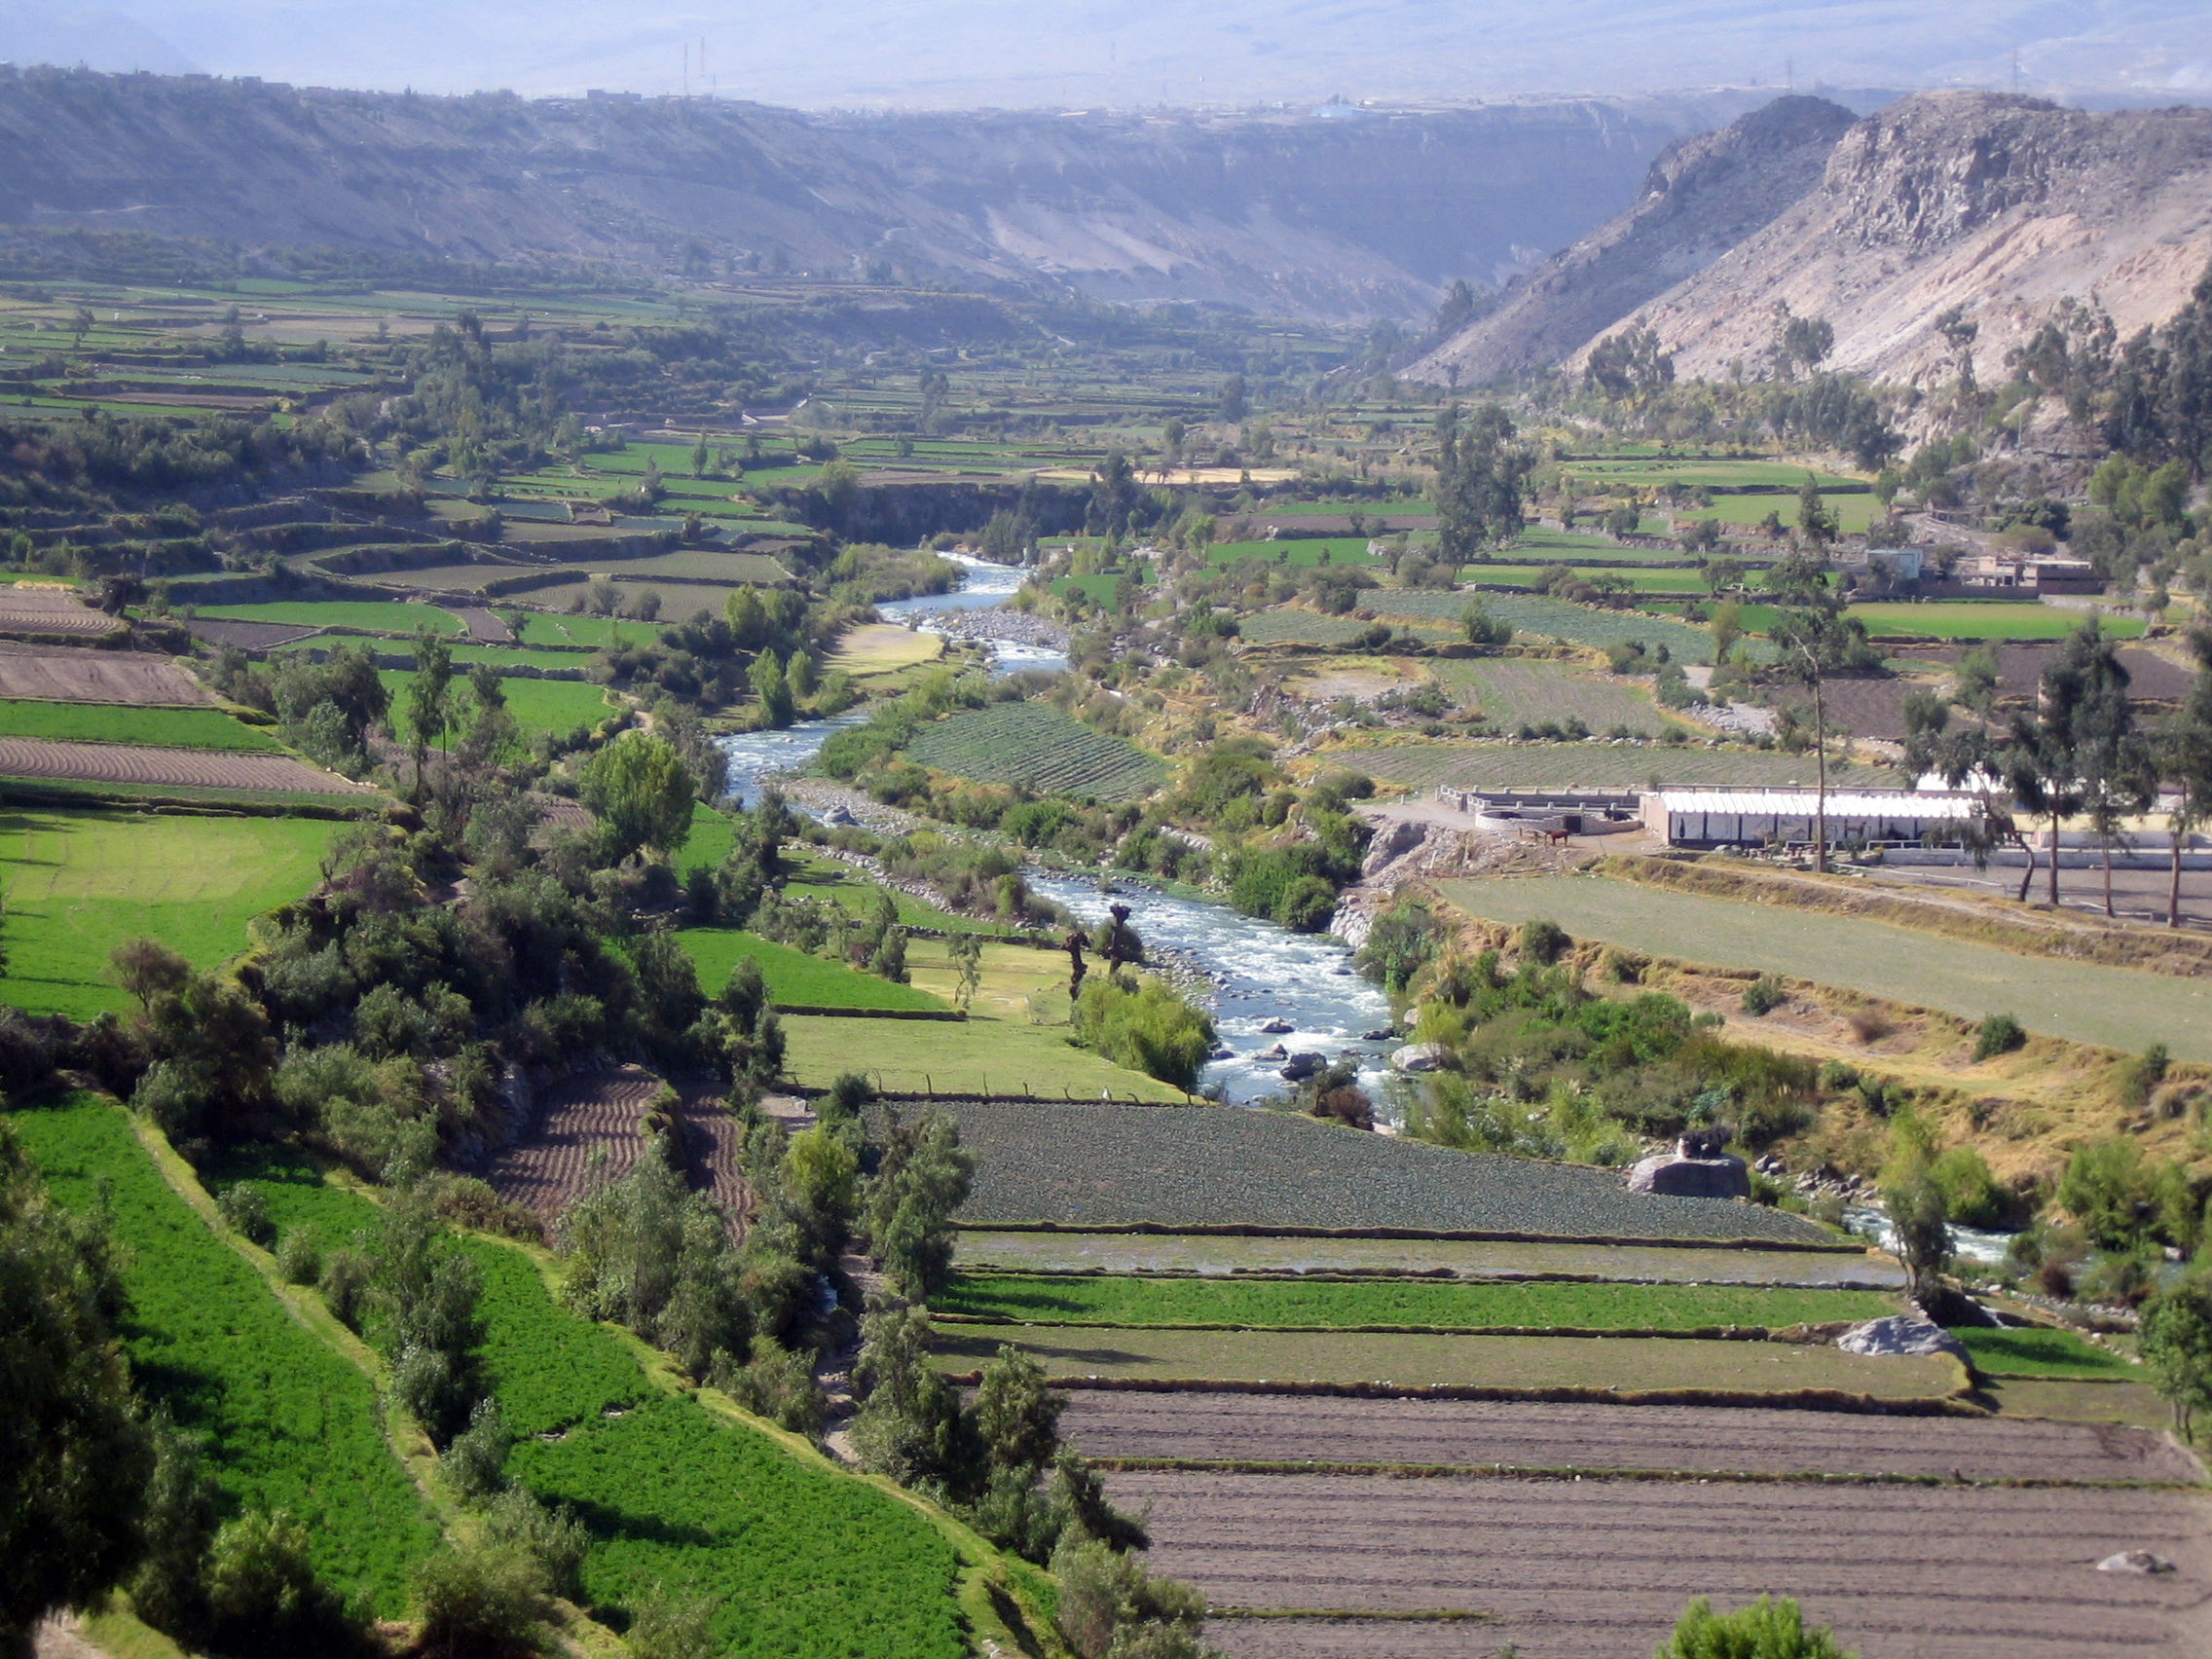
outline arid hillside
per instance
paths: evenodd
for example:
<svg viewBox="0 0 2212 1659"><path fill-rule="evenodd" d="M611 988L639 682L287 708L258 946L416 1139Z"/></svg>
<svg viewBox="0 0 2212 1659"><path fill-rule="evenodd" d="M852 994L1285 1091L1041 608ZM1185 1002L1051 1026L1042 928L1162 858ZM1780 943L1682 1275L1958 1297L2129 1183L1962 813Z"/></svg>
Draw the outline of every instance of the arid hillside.
<svg viewBox="0 0 2212 1659"><path fill-rule="evenodd" d="M384 95L190 78L0 69L0 228L128 230L276 248L322 245L484 261L589 258L640 276L705 275L735 265L1001 287L1046 285L1111 301L1215 303L1327 319L1425 316L1453 277L1494 283L1619 211L1665 145L1738 114L1751 95L1561 100L1387 113L1346 107L1234 115L1003 113L825 117L739 102Z"/></svg>
<svg viewBox="0 0 2212 1659"><path fill-rule="evenodd" d="M1835 331L1832 366L1889 380L1947 380L1957 368L1933 324L1955 306L1980 325L1973 351L1986 379L2064 296L2097 300L2124 335L2172 315L2212 258L2212 110L2189 108L2090 113L2014 95L1948 92L1908 97L1844 131L1803 193L1716 256L1708 256L1715 218L1651 197L1552 262L1495 315L1470 327L1416 368L1424 379L1443 380L1457 363L1462 384L1535 362L1573 364L1603 334L1631 323L1653 326L1683 375L1763 374L1779 309L1830 320ZM1751 151L1739 140L1754 188L1770 188L1804 161L1804 147ZM1646 268L1673 263L1684 273L1662 291L1624 306L1635 285L1616 269L1627 249ZM1668 194L1697 200L1695 168Z"/></svg>

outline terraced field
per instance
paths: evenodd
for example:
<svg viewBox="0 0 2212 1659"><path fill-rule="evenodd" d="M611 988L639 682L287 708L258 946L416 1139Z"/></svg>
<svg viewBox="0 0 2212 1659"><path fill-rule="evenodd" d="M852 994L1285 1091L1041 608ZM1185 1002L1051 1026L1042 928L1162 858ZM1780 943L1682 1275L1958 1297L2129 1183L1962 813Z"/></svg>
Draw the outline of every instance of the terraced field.
<svg viewBox="0 0 2212 1659"><path fill-rule="evenodd" d="M492 1161L486 1177L501 1198L523 1203L550 1223L585 1189L596 1167L609 1181L626 1176L644 1151L643 1122L662 1085L660 1079L637 1067L572 1077L544 1089L536 1104L536 1119L532 1128Z"/></svg>
<svg viewBox="0 0 2212 1659"><path fill-rule="evenodd" d="M190 708L211 703L211 695L177 663L166 659L110 651L67 648L41 650L19 645L0 654L0 698L43 699L55 702Z"/></svg>
<svg viewBox="0 0 2212 1659"><path fill-rule="evenodd" d="M1885 1257L1822 1250L1682 1248L1541 1242L1067 1231L1002 1232L971 1225L958 1235L958 1257L963 1269L1072 1273L1431 1275L1463 1279L1512 1279L1545 1276L1641 1283L1741 1284L1894 1290L1903 1286L1902 1271Z"/></svg>
<svg viewBox="0 0 2212 1659"><path fill-rule="evenodd" d="M119 784L157 788L243 790L287 794L371 796L375 791L282 754L245 754L156 747L118 742L56 741L33 737L0 736L0 777Z"/></svg>
<svg viewBox="0 0 2212 1659"><path fill-rule="evenodd" d="M135 744L230 753L284 754L283 748L271 733L213 708L133 706L74 700L60 701L17 699L0 701L0 735L75 743Z"/></svg>
<svg viewBox="0 0 2212 1659"><path fill-rule="evenodd" d="M1340 748L1327 751L1329 759L1380 779L1425 789L1441 784L1462 789L1646 789L1654 778L1671 787L1740 785L1761 787L1811 781L1810 758L1742 748L1702 749L1688 746L1476 742ZM1893 788L1899 780L1890 769L1862 765L1845 768L1830 764L1829 783Z"/></svg>
<svg viewBox="0 0 2212 1659"><path fill-rule="evenodd" d="M1044 791L1109 801L1135 799L1151 792L1164 777L1163 762L1124 740L1095 731L1047 703L1005 703L933 722L917 733L907 752L920 764L985 782L1014 784Z"/></svg>
<svg viewBox="0 0 2212 1659"><path fill-rule="evenodd" d="M979 1102L957 1106L963 1141L978 1158L974 1189L960 1219L969 1226L1048 1223L1179 1230L1243 1226L1270 1233L1392 1231L1405 1234L1708 1242L1753 1239L1772 1244L1819 1246L1828 1239L1817 1227L1784 1212L1726 1200L1632 1196L1612 1171L1496 1156L1465 1154L1414 1141L1349 1131L1289 1115L1207 1106L1129 1109L1104 1105L1020 1105Z"/></svg>
<svg viewBox="0 0 2212 1659"><path fill-rule="evenodd" d="M1511 733L1526 724L1561 723L1579 719L1591 732L1608 734L1623 729L1639 735L1655 735L1667 725L1646 690L1612 678L1539 659L1490 658L1437 661L1429 665L1431 674L1465 707L1479 711L1501 731Z"/></svg>
<svg viewBox="0 0 2212 1659"><path fill-rule="evenodd" d="M344 601L301 601L198 607L195 617L216 620L321 628L339 627L372 633L411 635L426 625L441 634L460 636L467 630L456 615L438 607L395 601L351 600Z"/></svg>
<svg viewBox="0 0 2212 1659"><path fill-rule="evenodd" d="M38 587L18 583L0 586L0 632L44 635L81 636L89 639L113 632L123 625L122 620L87 605L72 589Z"/></svg>
<svg viewBox="0 0 2212 1659"><path fill-rule="evenodd" d="M1859 1356L1825 1345L1656 1337L1494 1336L1343 1332L1156 1330L1107 1325L1046 1325L962 1321L940 1326L931 1345L936 1363L957 1376L976 1373L1007 1343L1022 1348L1061 1384L1100 1379L1129 1382L1320 1386L1388 1393L1393 1389L1572 1390L1693 1399L1704 1393L1795 1396L1805 1392L1895 1401L1941 1401L1963 1390L1963 1369L1948 1359Z"/></svg>
<svg viewBox="0 0 2212 1659"><path fill-rule="evenodd" d="M1239 620L1240 637L1253 645L1298 644L1333 646L1345 645L1360 635L1370 624L1353 618L1332 616L1288 606L1260 611Z"/></svg>
<svg viewBox="0 0 2212 1659"><path fill-rule="evenodd" d="M1118 1503L1150 1507L1151 1567L1197 1583L1219 1608L1368 1610L1399 1619L1214 1619L1208 1635L1235 1655L1283 1659L1460 1659L1512 1646L1530 1659L1614 1659L1654 1650L1692 1596L1734 1607L1771 1591L1790 1594L1862 1659L2157 1659L2194 1654L2211 1556L2203 1498L2162 1491L1767 1483L1440 1478L1411 1483L1373 1476L1193 1474L1123 1473L1108 1482ZM2091 1563L2123 1548L2150 1548L2180 1567L2172 1575L2098 1574ZM1405 1616L1431 1610L1489 1614L1475 1627Z"/></svg>
<svg viewBox="0 0 2212 1659"><path fill-rule="evenodd" d="M675 936L697 964L701 986L718 992L740 961L750 959L760 965L772 1001L779 1005L873 1010L943 1011L948 1006L929 993L737 930L719 929L687 929Z"/></svg>
<svg viewBox="0 0 2212 1659"><path fill-rule="evenodd" d="M1688 665L1712 662L1712 636L1707 628L1636 610L1605 609L1533 594L1487 592L1481 596L1484 608L1493 616L1510 624L1517 634L1539 638L1554 638L1602 648L1618 643L1640 642L1650 647L1664 643L1675 660ZM1404 618L1456 625L1470 600L1467 592L1385 589L1362 595L1365 608L1385 620Z"/></svg>

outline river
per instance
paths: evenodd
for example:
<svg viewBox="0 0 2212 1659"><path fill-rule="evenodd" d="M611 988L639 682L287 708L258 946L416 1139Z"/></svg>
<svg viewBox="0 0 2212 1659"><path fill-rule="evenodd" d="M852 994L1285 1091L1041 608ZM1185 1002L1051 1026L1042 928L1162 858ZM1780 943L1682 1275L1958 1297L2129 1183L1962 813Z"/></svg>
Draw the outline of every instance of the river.
<svg viewBox="0 0 2212 1659"><path fill-rule="evenodd" d="M931 620L952 612L995 608L1018 590L1028 573L1025 569L998 564L955 551L939 555L966 572L961 586L947 593L881 603L874 608L885 621L908 623L923 632L946 632ZM991 674L999 678L1022 670L1064 671L1069 665L1065 652L1048 645L1012 640L979 640L991 655Z"/></svg>
<svg viewBox="0 0 2212 1659"><path fill-rule="evenodd" d="M1362 1083L1379 1102L1386 1041L1364 1042L1364 1033L1385 1029L1391 1015L1382 990L1353 973L1349 948L1326 936L1298 935L1217 904L1176 897L1132 884L1114 897L1099 892L1094 880L1031 869L1030 886L1089 923L1103 918L1116 899L1131 905L1130 923L1148 944L1172 951L1201 970L1215 985L1213 1009L1222 1043L1235 1056L1208 1064L1202 1083L1220 1086L1229 1100L1244 1103L1290 1088L1277 1074L1282 1061L1257 1057L1278 1045L1288 1053L1316 1052L1332 1058L1346 1049L1360 1053ZM727 791L750 808L766 779L804 768L830 733L866 718L855 710L830 720L804 722L784 731L737 734L717 740L728 758ZM1272 1019L1290 1024L1291 1033L1277 1035L1259 1029Z"/></svg>

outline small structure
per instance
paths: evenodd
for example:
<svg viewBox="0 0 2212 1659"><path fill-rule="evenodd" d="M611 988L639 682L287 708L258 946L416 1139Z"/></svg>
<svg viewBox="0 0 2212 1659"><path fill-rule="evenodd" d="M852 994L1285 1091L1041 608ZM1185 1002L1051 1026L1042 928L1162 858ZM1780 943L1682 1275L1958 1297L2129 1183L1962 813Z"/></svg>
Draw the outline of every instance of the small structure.
<svg viewBox="0 0 2212 1659"><path fill-rule="evenodd" d="M1641 796L1640 815L1645 827L1669 845L1694 848L1784 846L1813 842L1823 805L1815 789L1788 787L1664 790ZM1966 793L1894 790L1836 789L1827 792L1825 806L1829 844L1915 846L1956 843L1986 815L1983 797Z"/></svg>
<svg viewBox="0 0 2212 1659"><path fill-rule="evenodd" d="M1570 792L1471 791L1439 786L1435 793L1441 804L1476 818L1481 828L1493 832L1557 839L1571 835L1597 835L1638 830L1637 796L1627 793Z"/></svg>

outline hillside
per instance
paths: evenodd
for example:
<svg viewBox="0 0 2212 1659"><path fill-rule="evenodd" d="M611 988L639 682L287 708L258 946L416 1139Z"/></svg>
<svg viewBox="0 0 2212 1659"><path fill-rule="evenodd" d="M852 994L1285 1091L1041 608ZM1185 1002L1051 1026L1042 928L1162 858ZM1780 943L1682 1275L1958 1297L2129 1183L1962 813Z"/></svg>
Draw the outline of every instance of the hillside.
<svg viewBox="0 0 2212 1659"><path fill-rule="evenodd" d="M330 246L477 261L593 259L641 276L757 267L977 286L1053 286L1107 300L1209 302L1325 318L1425 315L1452 277L1493 282L1618 211L1663 146L1739 112L1747 95L1567 100L1400 113L1190 115L1028 114L819 116L735 102L382 95L188 78L0 69L0 227L122 230L271 247Z"/></svg>
<svg viewBox="0 0 2212 1659"><path fill-rule="evenodd" d="M1632 207L1554 257L1513 289L1510 299L1416 366L1419 379L1449 379L1456 369L1462 384L1475 384L1567 358L1632 311L1713 263L1788 209L1818 183L1831 149L1856 119L1849 110L1823 98L1789 95L1746 115L1726 128L1671 145L1652 166Z"/></svg>
<svg viewBox="0 0 2212 1659"><path fill-rule="evenodd" d="M1478 323L1425 360L1416 372L1440 381L1457 361L1464 381L1481 365L1512 366L1506 346L1527 341L1525 361L1572 362L1612 325L1652 325L1685 376L1724 376L1737 361L1758 374L1780 304L1834 324L1833 367L1887 379L1929 382L1956 373L1933 322L1961 304L1980 326L1974 353L1985 375L1995 372L2063 296L2096 296L2124 335L2173 314L2212 255L2212 111L2190 108L2092 113L2002 93L1951 92L1915 95L1855 125L1836 142L1821 174L1800 198L1660 292L1598 324L1604 248L1636 244L1690 265L1707 223L1686 212L1670 224L1643 203L1552 264L1506 311L1520 317L1509 342Z"/></svg>

